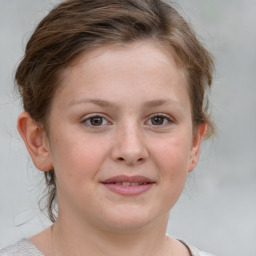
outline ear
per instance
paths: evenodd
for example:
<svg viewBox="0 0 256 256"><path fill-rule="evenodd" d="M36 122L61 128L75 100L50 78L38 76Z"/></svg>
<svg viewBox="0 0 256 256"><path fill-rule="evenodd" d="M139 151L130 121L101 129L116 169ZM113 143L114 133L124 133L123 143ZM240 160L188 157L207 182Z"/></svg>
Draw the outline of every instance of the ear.
<svg viewBox="0 0 256 256"><path fill-rule="evenodd" d="M200 154L200 147L205 134L207 130L207 125L205 124L201 124L197 129L197 130L194 135L191 150L190 155L190 159L189 170L187 171L191 172L196 166L198 162Z"/></svg>
<svg viewBox="0 0 256 256"><path fill-rule="evenodd" d="M27 112L24 112L19 115L17 123L17 127L18 131L24 142L31 157L34 164L39 170L44 171L48 171L53 168L49 149L49 145L47 137L45 131L39 127L38 126Z"/></svg>

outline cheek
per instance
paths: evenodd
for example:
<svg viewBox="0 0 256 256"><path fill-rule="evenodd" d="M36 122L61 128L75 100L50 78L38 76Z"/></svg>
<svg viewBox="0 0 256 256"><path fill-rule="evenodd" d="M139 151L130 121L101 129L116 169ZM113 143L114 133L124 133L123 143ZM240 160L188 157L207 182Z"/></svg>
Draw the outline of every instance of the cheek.
<svg viewBox="0 0 256 256"><path fill-rule="evenodd" d="M155 164L157 165L157 169L159 170L161 195L160 204L166 207L166 210L170 210L177 201L181 194L185 185L188 173L189 165L189 153L190 143L186 142L188 141L174 138L163 141L163 143L156 144L156 146L154 154L156 158Z"/></svg>
<svg viewBox="0 0 256 256"><path fill-rule="evenodd" d="M73 182L77 184L85 182L90 178L94 178L100 168L101 164L105 157L106 150L103 143L98 143L94 140L85 136L81 136L77 133L78 134L70 134L70 136L64 136L60 134L56 135L55 140L52 147L52 154L53 164L57 177L68 183Z"/></svg>
<svg viewBox="0 0 256 256"><path fill-rule="evenodd" d="M188 172L189 161L190 151L190 147L191 147L189 139L185 137L187 136L181 137L176 136L166 139L154 144L155 145L154 149L154 153L151 154L155 156L155 161L157 164L159 169L164 173L168 174L168 176L178 176Z"/></svg>

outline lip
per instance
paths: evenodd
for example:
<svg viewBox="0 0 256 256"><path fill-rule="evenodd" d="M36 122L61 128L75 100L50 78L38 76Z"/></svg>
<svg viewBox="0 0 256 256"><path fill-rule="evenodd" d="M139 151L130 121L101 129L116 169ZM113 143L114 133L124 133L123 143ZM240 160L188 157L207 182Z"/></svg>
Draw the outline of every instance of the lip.
<svg viewBox="0 0 256 256"><path fill-rule="evenodd" d="M149 183L156 183L153 180L147 177L138 175L133 176L119 175L120 176L115 176L105 180L100 183L113 183L122 182L139 183L144 183L142 182Z"/></svg>
<svg viewBox="0 0 256 256"><path fill-rule="evenodd" d="M125 196L134 196L142 194L146 192L151 189L156 182L151 179L147 177L138 175L134 176L118 175L120 176L115 176L105 180L101 182L107 189L115 193ZM126 184L126 183L130 183L131 184Z"/></svg>

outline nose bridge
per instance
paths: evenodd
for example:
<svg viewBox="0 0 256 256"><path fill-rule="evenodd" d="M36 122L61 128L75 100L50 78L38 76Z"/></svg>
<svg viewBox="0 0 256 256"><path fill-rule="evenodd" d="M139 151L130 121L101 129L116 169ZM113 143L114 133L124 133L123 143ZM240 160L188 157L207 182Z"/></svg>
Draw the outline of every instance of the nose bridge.
<svg viewBox="0 0 256 256"><path fill-rule="evenodd" d="M144 142L142 130L141 129L136 121L131 121L121 125L120 126L116 134L116 142L117 142L114 149L113 148L114 156L115 160L124 162L128 164L132 164L141 163L145 161L148 155L147 152Z"/></svg>
<svg viewBox="0 0 256 256"><path fill-rule="evenodd" d="M129 151L129 150L134 151L132 152L139 151L142 147L142 135L138 126L135 122L131 122L123 126L122 130L123 132L123 134L121 138L121 144L123 147L123 149Z"/></svg>

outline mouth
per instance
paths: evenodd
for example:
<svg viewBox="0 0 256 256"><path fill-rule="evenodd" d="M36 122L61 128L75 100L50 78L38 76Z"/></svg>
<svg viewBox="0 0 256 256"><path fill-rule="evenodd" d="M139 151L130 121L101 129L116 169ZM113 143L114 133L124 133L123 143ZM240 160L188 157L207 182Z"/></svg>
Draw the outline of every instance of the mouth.
<svg viewBox="0 0 256 256"><path fill-rule="evenodd" d="M112 182L110 183L103 183L106 184L112 184L126 186L132 186L145 185L150 183L146 182Z"/></svg>
<svg viewBox="0 0 256 256"><path fill-rule="evenodd" d="M122 195L127 196L133 196L142 194L146 192L151 189L156 182L152 180L147 177L141 176L126 176L122 175L120 176L116 176L101 182L106 188L112 192Z"/></svg>

